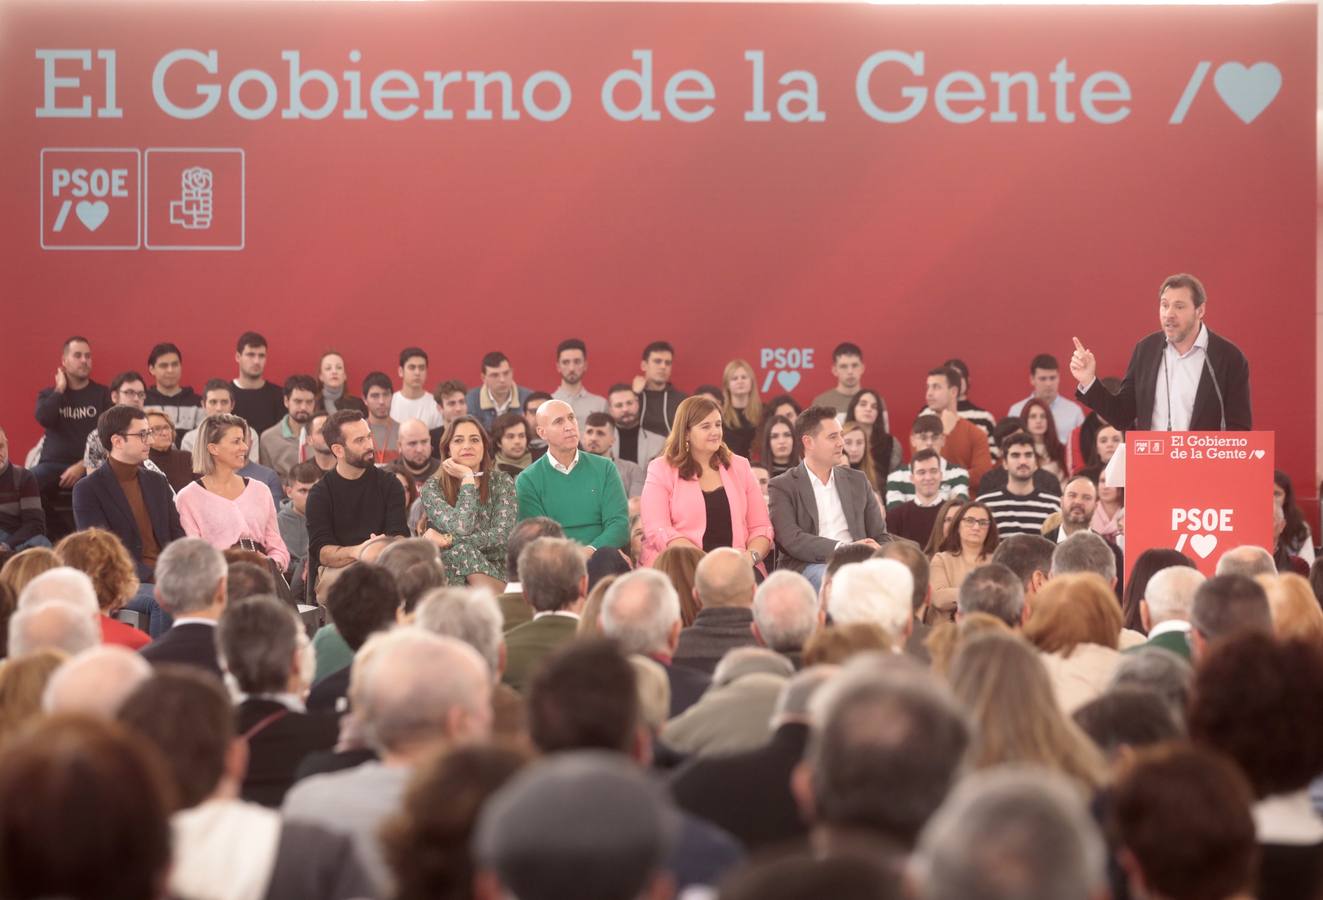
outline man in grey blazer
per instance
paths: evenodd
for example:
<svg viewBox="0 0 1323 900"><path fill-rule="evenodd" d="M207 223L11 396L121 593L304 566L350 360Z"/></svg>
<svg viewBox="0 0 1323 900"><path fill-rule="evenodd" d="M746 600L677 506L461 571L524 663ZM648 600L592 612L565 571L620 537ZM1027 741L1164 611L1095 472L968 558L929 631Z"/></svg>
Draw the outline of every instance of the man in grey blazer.
<svg viewBox="0 0 1323 900"><path fill-rule="evenodd" d="M843 442L841 427L832 408L814 406L801 413L796 421L796 438L801 444L803 462L769 482L769 508L779 554L778 567L800 572L819 590L828 559L834 548L843 543L862 543L876 548L889 539L884 513L864 473L839 464L842 458Z"/></svg>

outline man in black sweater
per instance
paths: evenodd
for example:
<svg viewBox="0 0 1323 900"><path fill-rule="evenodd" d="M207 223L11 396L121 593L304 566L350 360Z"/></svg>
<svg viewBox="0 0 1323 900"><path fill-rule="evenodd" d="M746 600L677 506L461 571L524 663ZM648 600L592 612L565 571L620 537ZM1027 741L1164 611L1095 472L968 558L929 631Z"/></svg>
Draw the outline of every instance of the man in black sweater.
<svg viewBox="0 0 1323 900"><path fill-rule="evenodd" d="M170 415L176 430L173 443L178 447L183 435L198 426L204 417L201 398L191 386L181 386L182 374L182 355L176 344L164 342L154 345L148 356L148 370L156 383L147 389L145 405L154 409L158 408Z"/></svg>
<svg viewBox="0 0 1323 900"><path fill-rule="evenodd" d="M403 487L394 475L375 466L375 452L370 427L363 413L353 410L341 410L328 417L322 429L323 436L337 463L309 492L306 507L309 548L309 580L314 584L316 567L343 568L358 559L365 544L379 535L408 535Z"/></svg>
<svg viewBox="0 0 1323 900"><path fill-rule="evenodd" d="M234 380L234 414L241 416L259 435L277 423L285 416L284 397L281 387L265 380L263 376L267 359L267 342L263 336L255 332L246 332L238 339L235 358L239 366L239 377Z"/></svg>
<svg viewBox="0 0 1323 900"><path fill-rule="evenodd" d="M41 492L43 506L49 523L54 499L60 490L70 489L86 472L82 461L88 435L96 426L98 416L112 405L108 387L91 381L92 353L88 339L74 335L64 342L60 367L56 370L54 386L40 391L37 400L34 418L45 430L40 460L32 470Z"/></svg>

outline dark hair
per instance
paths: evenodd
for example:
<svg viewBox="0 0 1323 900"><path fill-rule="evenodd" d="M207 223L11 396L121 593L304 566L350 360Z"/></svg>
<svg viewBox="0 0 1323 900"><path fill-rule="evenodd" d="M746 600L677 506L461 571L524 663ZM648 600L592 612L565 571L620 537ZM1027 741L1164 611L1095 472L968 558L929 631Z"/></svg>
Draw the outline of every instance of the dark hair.
<svg viewBox="0 0 1323 900"><path fill-rule="evenodd" d="M845 421L858 421L855 413L859 402L866 395L872 395L878 408L878 414L867 433L869 451L880 479L885 480L886 476L891 470L891 460L896 440L887 430L884 420L885 405L879 392L872 389L865 388L858 391L848 402Z"/></svg>
<svg viewBox="0 0 1323 900"><path fill-rule="evenodd" d="M225 668L233 677L242 691L249 694L279 692L286 690L297 642L297 632L302 627L291 608L272 595L257 595L226 604L217 623L216 644Z"/></svg>
<svg viewBox="0 0 1323 900"><path fill-rule="evenodd" d="M961 523L971 509L979 508L988 516L989 522L980 554L990 557L994 553L999 541L997 523L988 507L978 500L973 500L964 505L952 523L950 531L940 546L938 551L952 552L959 555L962 548L959 531Z"/></svg>
<svg viewBox="0 0 1323 900"><path fill-rule="evenodd" d="M301 484L315 484L322 479L324 472L315 460L309 459L292 466L286 475L285 481L286 485Z"/></svg>
<svg viewBox="0 0 1323 900"><path fill-rule="evenodd" d="M1012 534L1000 541L990 560L1007 567L1019 577L1023 585L1027 588L1035 572L1041 572L1046 578L1050 573L1052 557L1056 546L1053 542L1039 535Z"/></svg>
<svg viewBox="0 0 1323 900"><path fill-rule="evenodd" d="M1007 416L998 420L994 426L989 442L990 453L995 458L1002 454L1001 443L1005 438L1022 430L1022 426L1018 417Z"/></svg>
<svg viewBox="0 0 1323 900"><path fill-rule="evenodd" d="M116 723L86 716L62 715L41 720L7 740L0 767L0 833L6 837L0 847L0 896L11 898L62 897L71 900L136 900L160 896L171 861L170 809L174 803L173 791L163 775L167 764L147 741Z"/></svg>
<svg viewBox="0 0 1323 900"><path fill-rule="evenodd" d="M1016 446L1027 446L1036 452L1036 448L1033 438L1023 430L1018 430L1001 439L999 447L1004 457L1008 453L1010 448Z"/></svg>
<svg viewBox="0 0 1323 900"><path fill-rule="evenodd" d="M116 374L112 379L109 387L112 392L118 392L125 383L136 381L146 384L146 381L140 373L130 370Z"/></svg>
<svg viewBox="0 0 1323 900"><path fill-rule="evenodd" d="M837 362L842 356L857 356L862 360L863 355L861 350L856 344L849 342L842 342L835 347L832 354L833 363Z"/></svg>
<svg viewBox="0 0 1323 900"><path fill-rule="evenodd" d="M940 464L942 457L937 451L930 448L925 448L916 452L913 456L910 463L910 471L912 472L915 465L924 462L931 460L937 460Z"/></svg>
<svg viewBox="0 0 1323 900"><path fill-rule="evenodd" d="M666 341L653 341L644 347L641 359L646 362L652 354L658 352L668 352L674 355L674 349L670 343Z"/></svg>
<svg viewBox="0 0 1323 900"><path fill-rule="evenodd" d="M633 394L637 393L633 389L631 385L623 383L616 383L611 386L607 392L608 400L611 395L621 392L627 392Z"/></svg>
<svg viewBox="0 0 1323 900"><path fill-rule="evenodd" d="M1050 354L1043 353L1034 356L1029 365L1029 372L1031 375L1037 370L1059 371L1059 364L1056 358Z"/></svg>
<svg viewBox="0 0 1323 900"><path fill-rule="evenodd" d="M988 562L973 569L960 584L958 591L958 609L961 614L983 613L995 617L1014 630L1020 626L1024 608L1024 585L1018 575L1008 567L996 562Z"/></svg>
<svg viewBox="0 0 1323 900"><path fill-rule="evenodd" d="M1188 720L1191 739L1228 754L1238 763L1259 798L1296 791L1308 785L1323 768L1323 719L1317 712L1323 705L1323 649L1309 642L1292 640L1279 643L1268 633L1246 633L1228 639L1197 666Z"/></svg>
<svg viewBox="0 0 1323 900"><path fill-rule="evenodd" d="M549 657L531 681L527 699L529 734L536 749L544 754L573 750L598 749L624 753L630 749L640 717L635 671L613 640L594 638L569 643Z"/></svg>
<svg viewBox="0 0 1323 900"><path fill-rule="evenodd" d="M398 587L405 614L413 613L417 605L427 593L435 589L446 587L447 583L443 567L433 562L415 562L406 566L394 575Z"/></svg>
<svg viewBox="0 0 1323 900"><path fill-rule="evenodd" d="M78 335L68 337L63 343L61 350L62 355L67 352L69 348L73 343L78 342L85 343L90 347L90 341L85 337Z"/></svg>
<svg viewBox="0 0 1323 900"><path fill-rule="evenodd" d="M764 403L764 408L769 414L780 406L788 404L796 411L796 417L802 412L803 408L801 404L791 395L787 393L783 393L772 398Z"/></svg>
<svg viewBox="0 0 1323 900"><path fill-rule="evenodd" d="M587 427L601 428L609 426L614 428L614 421L608 413L602 412L593 412L588 415L584 423Z"/></svg>
<svg viewBox="0 0 1323 900"><path fill-rule="evenodd" d="M117 435L123 435L135 420L146 419L147 413L136 407L121 404L111 407L101 414L97 423L97 432L103 446L108 453L112 448L112 436Z"/></svg>
<svg viewBox="0 0 1323 900"><path fill-rule="evenodd" d="M799 413L794 425L794 434L795 442L800 445L802 455L802 439L807 436L816 436L823 422L828 420L835 421L837 413L835 409L831 407L818 405L810 407Z"/></svg>
<svg viewBox="0 0 1323 900"><path fill-rule="evenodd" d="M912 425L911 430L911 435L943 435L944 429L941 418L934 414L928 413L917 416Z"/></svg>
<svg viewBox="0 0 1323 900"><path fill-rule="evenodd" d="M393 383L389 376L385 373L380 371L372 371L365 376L362 382L362 391L365 397L373 388L382 388L389 392L393 392L394 388Z"/></svg>
<svg viewBox="0 0 1323 900"><path fill-rule="evenodd" d="M226 602L231 603L254 596L276 594L276 587L274 577L269 568L250 562L231 562L227 565L226 586Z"/></svg>
<svg viewBox="0 0 1323 900"><path fill-rule="evenodd" d="M1191 291L1193 302L1196 308L1203 306L1206 301L1206 293L1204 287L1199 279L1191 274L1182 273L1169 276L1164 280L1160 288L1159 296L1169 288L1185 288Z"/></svg>
<svg viewBox="0 0 1323 900"><path fill-rule="evenodd" d="M434 399L439 403L443 402L445 397L456 393L467 394L467 387L462 381L455 379L451 379L440 382L433 391Z"/></svg>
<svg viewBox="0 0 1323 900"><path fill-rule="evenodd" d="M959 371L950 367L944 366L940 366L929 370L927 374L928 377L942 377L946 379L948 386L954 388L958 391L962 383Z"/></svg>
<svg viewBox="0 0 1323 900"><path fill-rule="evenodd" d="M490 432L491 443L498 447L506 432L515 427L521 427L528 431L527 422L521 412L509 411L498 416L493 420ZM527 435L530 439L533 435Z"/></svg>
<svg viewBox="0 0 1323 900"><path fill-rule="evenodd" d="M1211 577L1202 582L1196 590L1191 612L1191 627L1209 641L1227 637L1238 631L1254 630L1272 634L1271 611L1264 588L1254 579L1238 574L1224 574Z"/></svg>
<svg viewBox="0 0 1323 900"><path fill-rule="evenodd" d="M444 427L437 450L441 460L449 458L449 446L460 425L471 425L476 428L482 444L481 478L476 478L480 504L487 505L490 495L491 471L494 465L494 454L493 441L479 420L467 414L455 418ZM448 474L443 467L438 467L432 478L437 480L446 501L452 508L458 501L461 480Z"/></svg>
<svg viewBox="0 0 1323 900"><path fill-rule="evenodd" d="M1048 404L1036 397L1032 397L1023 406L1020 416L1021 426L1024 432L1028 435L1028 422L1030 409L1040 409L1044 413L1046 421L1046 429L1043 439L1045 454L1049 460L1056 463L1059 467L1062 473L1068 473L1068 468L1066 454L1066 447L1062 442L1057 432L1054 416Z"/></svg>
<svg viewBox="0 0 1323 900"><path fill-rule="evenodd" d="M1196 567L1191 559L1179 551L1168 548L1150 548L1143 551L1134 562L1124 588L1123 611L1123 624L1125 628L1140 632L1144 632L1139 602L1144 599L1149 580L1160 570L1174 566Z"/></svg>
<svg viewBox="0 0 1323 900"><path fill-rule="evenodd" d="M226 755L235 736L233 706L220 681L210 674L192 666L168 665L159 668L124 700L116 715L118 721L147 740L161 752L164 773L174 784L178 801L174 811L191 808L208 799L216 789L224 773Z"/></svg>
<svg viewBox="0 0 1323 900"><path fill-rule="evenodd" d="M225 390L230 396L232 404L235 399L235 392L232 383L224 379L214 378L207 381L202 392L202 397L205 402L207 394L214 391Z"/></svg>
<svg viewBox="0 0 1323 900"><path fill-rule="evenodd" d="M875 550L867 545L853 542L845 542L837 545L829 554L826 564L825 577L829 578L834 576L839 569L846 565L862 562L873 558Z"/></svg>
<svg viewBox="0 0 1323 900"><path fill-rule="evenodd" d="M571 338L562 341L557 345L556 352L556 358L558 361L560 357L565 351L572 350L577 350L581 352L586 360L587 356L586 344L581 339L575 338Z"/></svg>
<svg viewBox="0 0 1323 900"><path fill-rule="evenodd" d="M725 399L724 392L720 387L710 384L701 384L695 390L693 395L705 395L712 398L720 405L724 406Z"/></svg>
<svg viewBox="0 0 1323 900"><path fill-rule="evenodd" d="M283 387L283 397L288 400L296 389L311 393L316 399L320 391L320 386L317 380L309 375L294 374L288 377L285 381Z"/></svg>
<svg viewBox="0 0 1323 900"><path fill-rule="evenodd" d="M873 859L850 856L829 857L821 859L804 855L779 858L767 858L736 869L720 886L720 900L801 900L805 898L831 898L835 900L900 900L904 896L897 877Z"/></svg>
<svg viewBox="0 0 1323 900"><path fill-rule="evenodd" d="M366 421L366 415L356 410L341 409L327 416L322 428L322 436L327 445L328 450L335 444L343 445L342 427L346 424L357 421Z"/></svg>
<svg viewBox="0 0 1323 900"><path fill-rule="evenodd" d="M532 542L543 537L564 538L564 530L558 522L546 516L536 516L519 521L512 530L508 538L506 560L508 581L518 582L518 559L523 550Z"/></svg>
<svg viewBox="0 0 1323 900"><path fill-rule="evenodd" d="M408 360L416 357L422 358L425 364L430 364L427 353L421 348L414 346L409 346L400 351L399 356L399 365L401 368L405 366Z"/></svg>
<svg viewBox="0 0 1323 900"><path fill-rule="evenodd" d="M910 571L913 579L912 608L916 614L921 610L928 596L930 581L930 563L927 555L917 542L906 538L897 537L880 546L873 554L875 558L895 560L905 565Z"/></svg>
<svg viewBox="0 0 1323 900"><path fill-rule="evenodd" d="M942 364L943 367L953 369L960 373L962 377L962 381L968 383L970 376L970 371L968 366L965 361L959 358L951 358L946 360Z"/></svg>
<svg viewBox="0 0 1323 900"><path fill-rule="evenodd" d="M548 612L566 609L581 598L580 590L586 575L586 564L577 544L563 538L539 537L526 545L520 553L517 562L517 570L525 600L535 612Z"/></svg>
<svg viewBox="0 0 1323 900"><path fill-rule="evenodd" d="M480 364L480 371L485 373L488 368L497 368L503 363L509 363L507 355L500 351L490 351L482 356Z"/></svg>
<svg viewBox="0 0 1323 900"><path fill-rule="evenodd" d="M1258 859L1255 823L1251 811L1253 800L1250 786L1235 766L1221 755L1185 744L1174 743L1141 751L1123 767L1110 792L1106 826L1110 846L1133 857L1139 868L1145 885L1155 893L1172 900L1200 900L1204 898L1237 896L1253 888Z"/></svg>
<svg viewBox="0 0 1323 900"><path fill-rule="evenodd" d="M1274 470L1274 484L1284 491L1283 508L1285 524L1281 537L1281 542L1293 555L1297 555L1310 537L1310 532L1298 507L1292 482L1289 476L1281 470Z"/></svg>
<svg viewBox="0 0 1323 900"><path fill-rule="evenodd" d="M958 510L969 504L968 496L954 495L940 505L934 521L933 528L924 549L930 559L940 550L948 532L944 530L945 519L950 510L954 508Z"/></svg>
<svg viewBox="0 0 1323 900"><path fill-rule="evenodd" d="M395 577L387 570L377 565L355 562L348 567L332 582L324 602L327 612L339 633L351 650L356 652L374 632L387 629L394 623L396 612L401 604L401 598Z"/></svg>
<svg viewBox="0 0 1323 900"><path fill-rule="evenodd" d="M178 347L173 343L169 342L162 342L155 345L151 348L147 361L149 368L153 367L159 358L164 355L172 353L179 357L182 364L182 354Z"/></svg>
<svg viewBox="0 0 1323 900"><path fill-rule="evenodd" d="M1076 723L1111 760L1123 748L1135 749L1182 738L1182 731L1167 703L1154 692L1134 687L1126 687L1107 691L1076 710L1072 717Z"/></svg>
<svg viewBox="0 0 1323 900"><path fill-rule="evenodd" d="M236 352L242 354L247 347L266 349L268 345L266 338L257 332L251 331L247 331L240 335L236 344Z"/></svg>
<svg viewBox="0 0 1323 900"><path fill-rule="evenodd" d="M700 465L694 457L687 438L687 432L715 412L719 417L722 409L720 402L707 395L695 394L683 399L675 409L671 429L660 458L676 469L681 480L695 480L701 477ZM712 455L708 464L713 471L731 467L732 454L724 440Z"/></svg>
<svg viewBox="0 0 1323 900"><path fill-rule="evenodd" d="M526 410L529 404L536 402L540 405L540 403L553 399L549 393L539 391L535 391L527 395L523 400L520 408Z"/></svg>
<svg viewBox="0 0 1323 900"><path fill-rule="evenodd" d="M786 416L776 415L765 419L761 430L762 434L759 442L760 450L760 461L770 469L774 462L770 445L772 430L778 425L783 425L790 431L791 441L791 452L786 467L792 467L800 462L802 455L802 444L795 438L796 426Z"/></svg>

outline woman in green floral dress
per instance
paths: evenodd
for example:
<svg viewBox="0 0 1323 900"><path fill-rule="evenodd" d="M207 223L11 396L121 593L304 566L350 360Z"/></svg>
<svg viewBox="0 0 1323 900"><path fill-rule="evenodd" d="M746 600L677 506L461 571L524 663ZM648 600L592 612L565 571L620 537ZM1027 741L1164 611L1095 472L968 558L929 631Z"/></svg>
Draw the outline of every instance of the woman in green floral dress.
<svg viewBox="0 0 1323 900"><path fill-rule="evenodd" d="M471 416L460 416L447 426L441 438L442 464L420 493L426 524L424 536L440 548L448 582L453 585L482 586L500 594L506 582L505 559L508 538L517 520L518 506L514 480L496 467L489 437L478 421Z"/></svg>

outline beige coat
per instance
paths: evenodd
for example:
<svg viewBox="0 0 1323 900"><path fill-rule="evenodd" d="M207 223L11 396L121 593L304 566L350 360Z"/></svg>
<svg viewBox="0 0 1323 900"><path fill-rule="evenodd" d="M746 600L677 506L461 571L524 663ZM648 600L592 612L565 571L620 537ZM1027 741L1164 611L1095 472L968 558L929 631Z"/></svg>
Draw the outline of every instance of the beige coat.
<svg viewBox="0 0 1323 900"><path fill-rule="evenodd" d="M1109 684L1122 658L1119 651L1096 644L1079 644L1068 657L1058 653L1044 653L1039 656L1047 669L1059 706L1066 715L1071 715L1079 708L1102 694Z"/></svg>
<svg viewBox="0 0 1323 900"><path fill-rule="evenodd" d="M954 616L957 604L959 587L975 566L968 564L958 553L944 552L936 553L930 563L930 586L932 593L932 607L949 619ZM989 561L984 556L977 564L981 565Z"/></svg>

